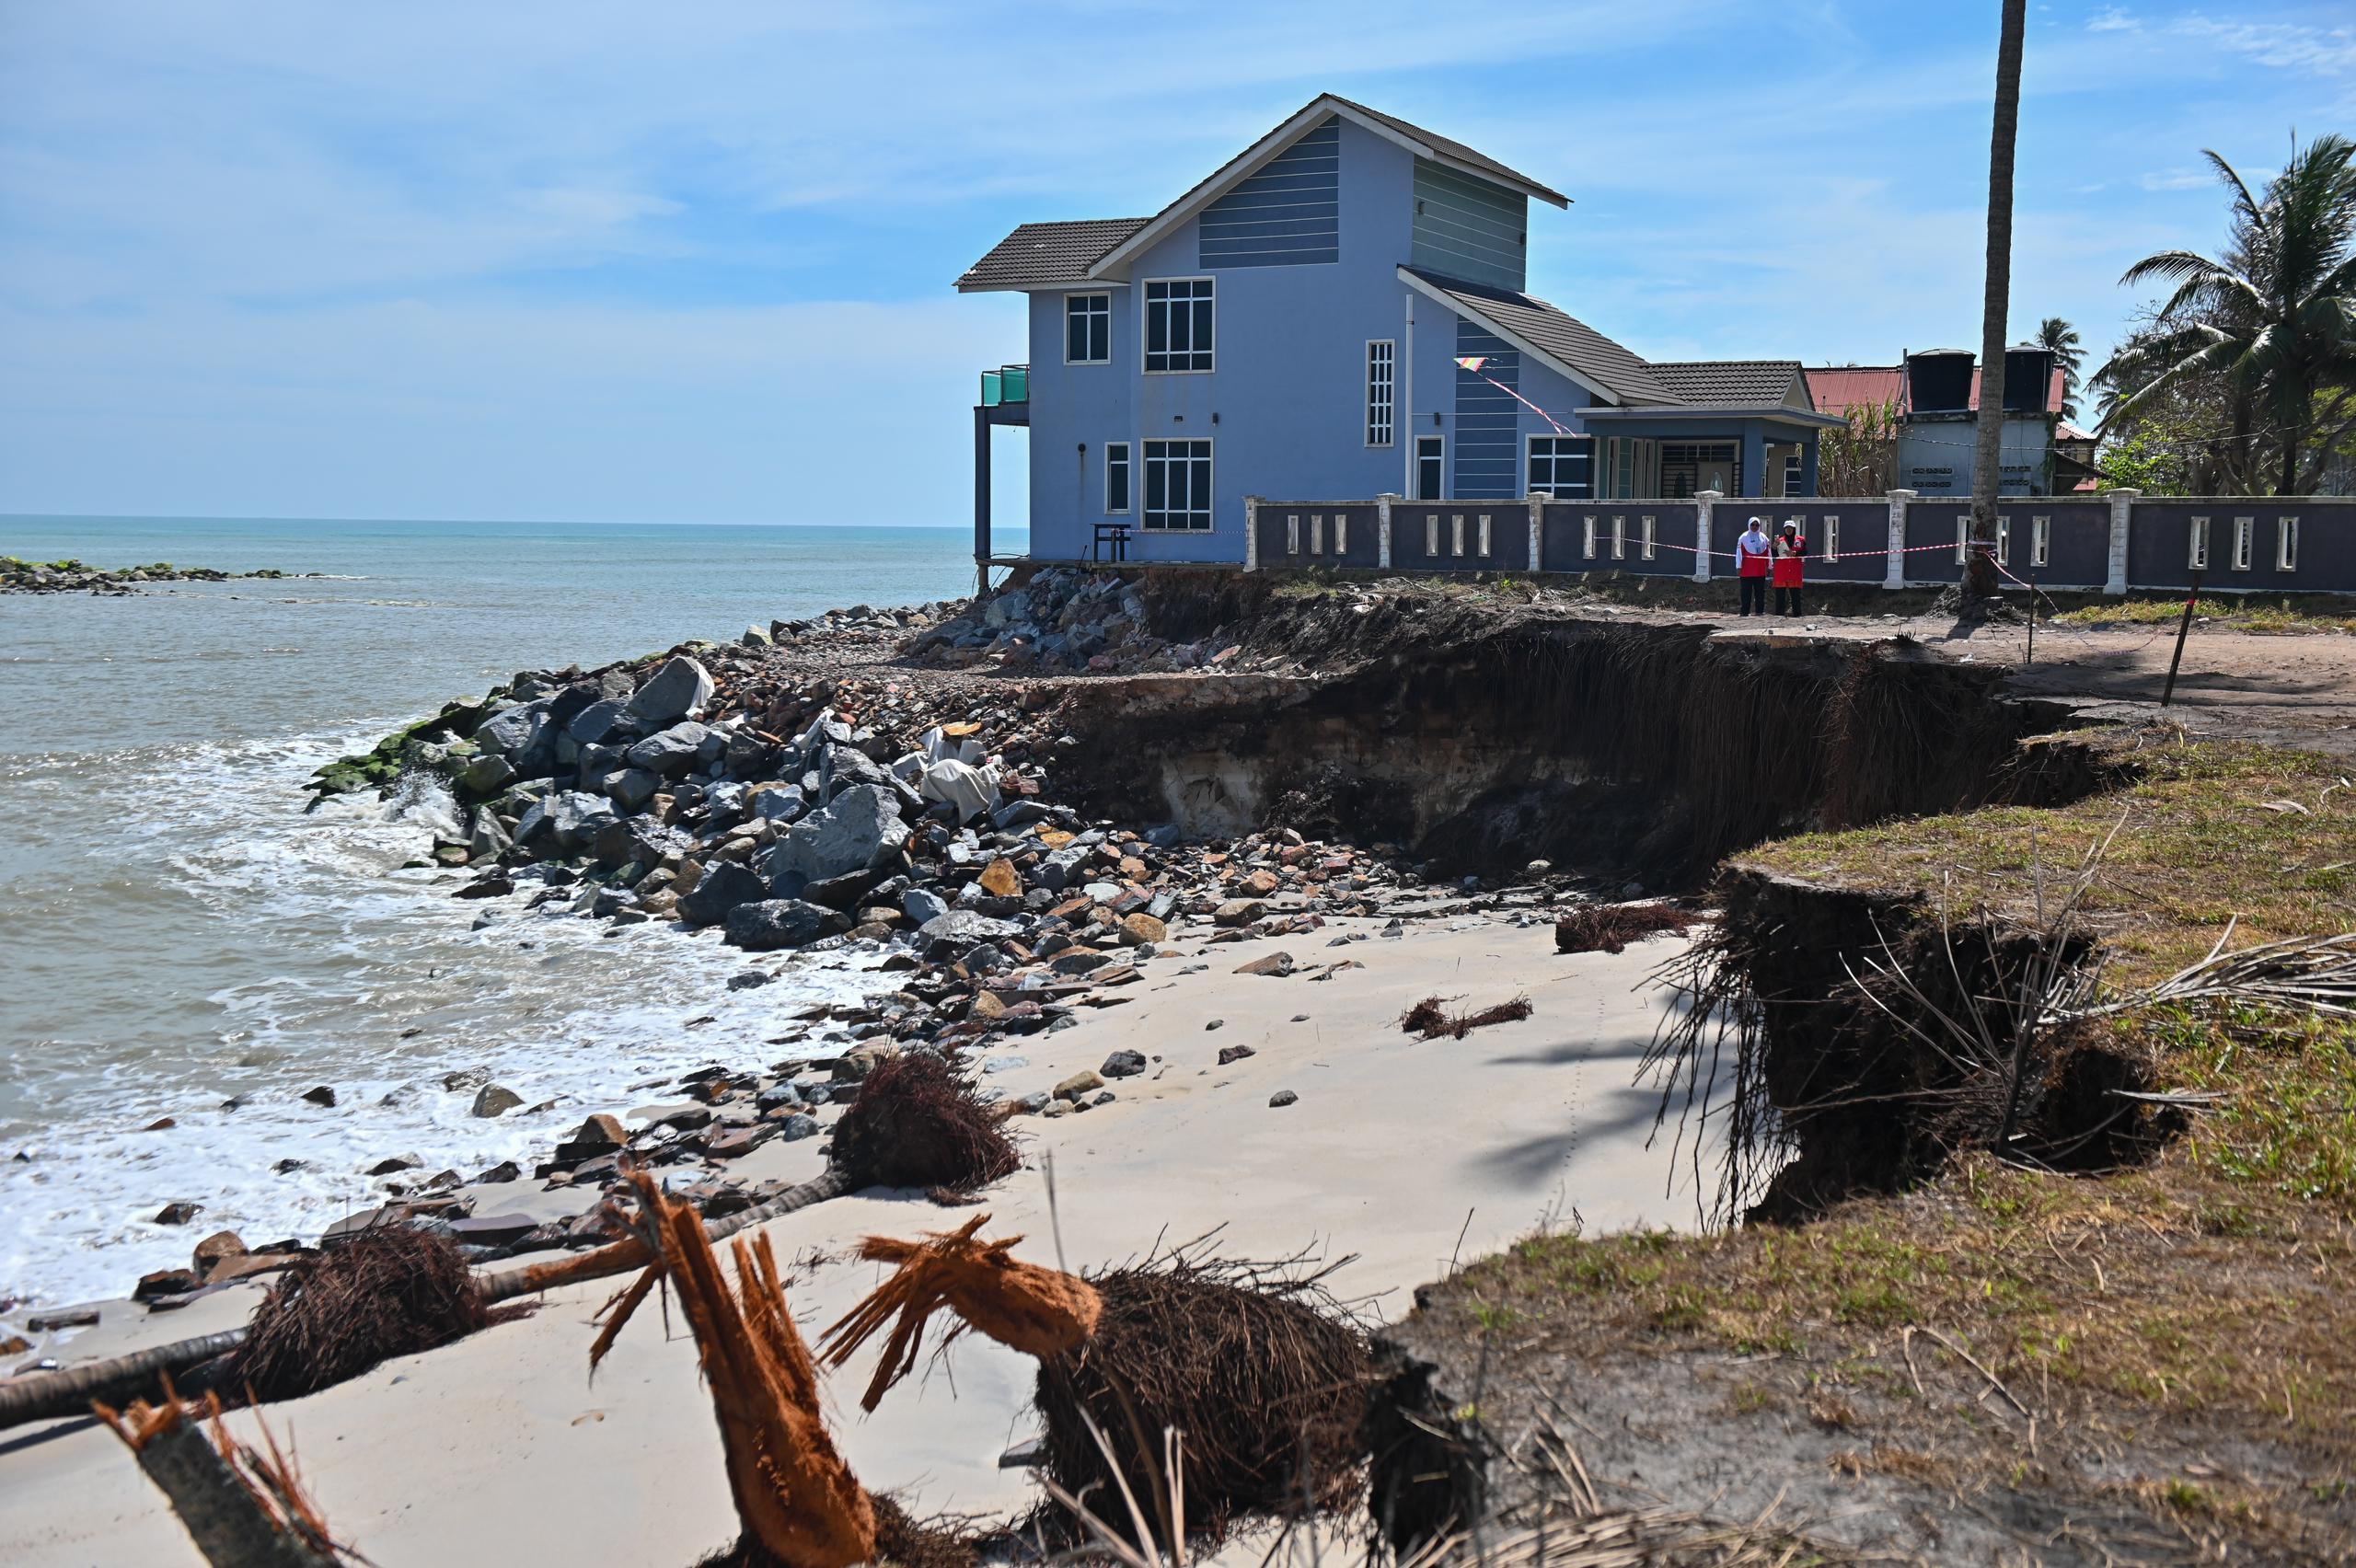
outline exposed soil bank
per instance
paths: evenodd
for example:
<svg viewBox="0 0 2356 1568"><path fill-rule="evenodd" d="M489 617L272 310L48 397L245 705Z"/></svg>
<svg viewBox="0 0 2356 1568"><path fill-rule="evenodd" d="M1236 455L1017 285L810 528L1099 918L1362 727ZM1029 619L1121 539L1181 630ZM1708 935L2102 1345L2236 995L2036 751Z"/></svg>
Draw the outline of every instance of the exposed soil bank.
<svg viewBox="0 0 2356 1568"><path fill-rule="evenodd" d="M1397 845L1440 873L1508 874L1541 858L1562 869L1692 886L1726 853L1779 834L2003 801L2038 804L2075 798L2101 782L2082 747L2020 744L2067 721L2064 709L2004 697L2001 669L1948 663L1903 640L1877 643L1477 610L1410 599L1355 602L1339 594L1270 604L1228 632L1256 654L1288 651L1301 674L1145 675L1071 684L1059 719L1078 742L1067 786L1094 812L1225 835L1264 824ZM1208 618L1234 608L1230 588L1215 604L1168 606L1167 614Z"/></svg>

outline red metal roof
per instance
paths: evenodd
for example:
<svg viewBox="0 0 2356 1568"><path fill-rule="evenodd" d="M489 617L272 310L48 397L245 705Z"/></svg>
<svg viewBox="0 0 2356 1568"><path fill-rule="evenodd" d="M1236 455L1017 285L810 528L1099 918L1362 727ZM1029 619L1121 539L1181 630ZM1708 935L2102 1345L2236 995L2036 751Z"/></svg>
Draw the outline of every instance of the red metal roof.
<svg viewBox="0 0 2356 1568"><path fill-rule="evenodd" d="M1852 407L1894 402L1905 412L1903 366L1829 366L1808 368L1804 371L1811 396L1819 412L1845 415ZM2064 400L2065 373L2058 365L2052 370L2047 402L2048 411L2059 411ZM1981 375L1975 366L1970 391L1970 408L1978 409Z"/></svg>

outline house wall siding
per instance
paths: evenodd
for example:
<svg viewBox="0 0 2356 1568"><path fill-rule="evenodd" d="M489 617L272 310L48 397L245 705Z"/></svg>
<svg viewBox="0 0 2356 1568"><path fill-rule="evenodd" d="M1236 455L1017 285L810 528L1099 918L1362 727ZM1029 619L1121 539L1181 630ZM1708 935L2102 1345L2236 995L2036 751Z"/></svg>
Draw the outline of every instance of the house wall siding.
<svg viewBox="0 0 2356 1568"><path fill-rule="evenodd" d="M1415 206L1410 262L1446 276L1519 292L1527 287L1527 198L1428 160L1415 157L1413 167Z"/></svg>
<svg viewBox="0 0 2356 1568"><path fill-rule="evenodd" d="M1518 390L1521 358L1519 352L1473 322L1460 317L1456 324L1455 352L1458 359L1478 357L1484 362L1478 373L1452 363L1456 436L1451 455L1452 478L1450 493L1455 499L1497 501L1517 498L1522 493L1519 404L1512 389Z"/></svg>
<svg viewBox="0 0 2356 1568"><path fill-rule="evenodd" d="M1206 209L1196 222L1198 265L1203 269L1336 263L1340 255L1340 121L1330 116L1257 172Z"/></svg>

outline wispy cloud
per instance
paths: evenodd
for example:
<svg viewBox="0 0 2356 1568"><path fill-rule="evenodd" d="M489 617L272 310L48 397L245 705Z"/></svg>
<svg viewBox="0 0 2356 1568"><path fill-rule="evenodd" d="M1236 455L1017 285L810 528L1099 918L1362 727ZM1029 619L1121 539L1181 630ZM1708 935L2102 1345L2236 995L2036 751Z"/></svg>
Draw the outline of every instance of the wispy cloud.
<svg viewBox="0 0 2356 1568"><path fill-rule="evenodd" d="M2142 190L2156 192L2179 190L2207 187L2215 183L2215 176L2212 171L2195 167L2177 167L2164 170L2147 172L2139 177L2138 183Z"/></svg>
<svg viewBox="0 0 2356 1568"><path fill-rule="evenodd" d="M2243 19L2223 20L2195 15L2174 23L2174 30L2270 68L2332 75L2356 71L2356 29Z"/></svg>
<svg viewBox="0 0 2356 1568"><path fill-rule="evenodd" d="M2086 21L2085 29L2091 32L2140 31L2142 24L2123 7L2113 6L2101 8Z"/></svg>

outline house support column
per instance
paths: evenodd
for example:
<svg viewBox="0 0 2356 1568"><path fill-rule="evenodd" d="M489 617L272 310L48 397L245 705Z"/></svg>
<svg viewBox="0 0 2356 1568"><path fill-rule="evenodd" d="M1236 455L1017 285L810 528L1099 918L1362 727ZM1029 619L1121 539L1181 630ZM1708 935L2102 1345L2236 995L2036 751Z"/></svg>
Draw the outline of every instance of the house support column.
<svg viewBox="0 0 2356 1568"><path fill-rule="evenodd" d="M1918 492L1909 489L1896 489L1888 492L1888 524L1889 544L1883 586L1889 590L1900 590L1905 586L1905 551L1908 511L1911 502L1918 497Z"/></svg>
<svg viewBox="0 0 2356 1568"><path fill-rule="evenodd" d="M1386 492L1378 497L1378 566L1383 570L1389 570L1392 563L1392 505L1402 498L1395 494Z"/></svg>
<svg viewBox="0 0 2356 1568"><path fill-rule="evenodd" d="M987 409L978 405L974 408L975 453L974 457L975 492L975 558L977 572L977 594L987 594L992 522L991 429Z"/></svg>
<svg viewBox="0 0 2356 1568"><path fill-rule="evenodd" d="M2128 586L2128 556L2133 505L2142 493L2137 488L2116 488L2108 492L2110 510L2110 529L2107 580L2104 591L2108 595L2124 595Z"/></svg>
<svg viewBox="0 0 2356 1568"><path fill-rule="evenodd" d="M1527 498L1529 514L1528 532L1528 559L1530 571L1534 575L1542 570L1543 518L1544 508L1551 496L1545 492L1536 492Z"/></svg>
<svg viewBox="0 0 2356 1568"><path fill-rule="evenodd" d="M1721 492L1704 489L1694 495L1697 513L1697 529L1694 568L1692 579L1698 583L1705 583L1711 581L1715 504L1723 498Z"/></svg>
<svg viewBox="0 0 2356 1568"><path fill-rule="evenodd" d="M1800 483L1802 496L1815 499L1819 493L1819 463L1821 432L1810 432L1802 437L1802 468Z"/></svg>
<svg viewBox="0 0 2356 1568"><path fill-rule="evenodd" d="M1767 446L1762 425L1756 420L1744 422L1741 442L1742 495L1763 498L1769 494L1767 484Z"/></svg>
<svg viewBox="0 0 2356 1568"><path fill-rule="evenodd" d="M1247 572L1259 571L1258 522L1258 509L1261 499L1255 495L1246 495L1244 499L1246 528L1244 569Z"/></svg>

